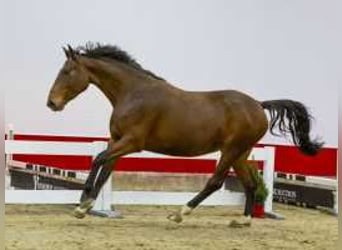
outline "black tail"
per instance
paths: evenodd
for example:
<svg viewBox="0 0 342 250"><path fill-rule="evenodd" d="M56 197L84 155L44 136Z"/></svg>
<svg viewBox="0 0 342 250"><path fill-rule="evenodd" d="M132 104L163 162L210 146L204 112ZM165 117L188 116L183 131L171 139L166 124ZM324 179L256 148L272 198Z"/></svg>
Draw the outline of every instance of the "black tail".
<svg viewBox="0 0 342 250"><path fill-rule="evenodd" d="M270 128L271 134L278 136L286 136L289 132L291 135L294 143L304 154L311 155L316 155L319 150L323 145L323 143L316 140L311 140L310 138L311 120L312 118L307 109L302 103L290 100L273 100L271 101L265 101L261 103L262 107L268 110L270 114ZM275 131L276 124L280 133L276 133Z"/></svg>

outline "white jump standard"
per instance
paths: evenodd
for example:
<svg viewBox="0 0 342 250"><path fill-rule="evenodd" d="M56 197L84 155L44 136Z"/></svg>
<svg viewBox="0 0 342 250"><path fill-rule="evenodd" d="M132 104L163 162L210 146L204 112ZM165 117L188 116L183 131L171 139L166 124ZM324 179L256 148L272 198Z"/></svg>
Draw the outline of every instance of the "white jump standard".
<svg viewBox="0 0 342 250"><path fill-rule="evenodd" d="M149 191L112 191L112 182L108 180L96 201L95 205L91 212L97 215L115 217L119 216L118 211L112 211L112 204L118 205L121 204L130 205L181 205L185 204L187 200L196 194L192 192L171 192ZM25 141L5 140L5 151L6 155L19 154L60 155L90 155L95 156L100 151L107 146L106 142L81 143L69 142ZM6 204L78 204L82 190L6 190L5 195L5 200ZM270 191L267 199L265 203L265 210L266 214L270 215L274 214L272 210L274 166L274 147L264 147L262 148L254 148L249 158L258 161L263 161L264 165L263 173L265 183ZM221 189L203 202L202 205L243 205L245 201L244 194ZM148 152L143 152L125 156L128 157L153 158L176 158L172 157ZM218 159L219 154L210 154L194 158L211 159Z"/></svg>

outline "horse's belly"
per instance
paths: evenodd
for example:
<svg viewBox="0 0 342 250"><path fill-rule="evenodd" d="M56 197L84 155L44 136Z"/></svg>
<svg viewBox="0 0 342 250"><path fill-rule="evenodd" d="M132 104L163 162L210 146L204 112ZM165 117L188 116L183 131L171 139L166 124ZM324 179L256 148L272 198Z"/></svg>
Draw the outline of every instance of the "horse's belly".
<svg viewBox="0 0 342 250"><path fill-rule="evenodd" d="M198 156L214 152L218 151L218 148L212 148L211 150L205 149L198 149L200 150L195 149L191 149L185 148L187 149L177 147L171 148L173 147L167 147L163 148L159 147L158 148L154 148L148 149L146 150L153 152L167 155L176 156L189 157Z"/></svg>
<svg viewBox="0 0 342 250"><path fill-rule="evenodd" d="M216 151L218 150L223 139L222 136L222 132L225 126L224 109L220 106L206 104L193 102L186 106L169 108L163 115L161 115L154 125L149 135L146 139L146 146L148 150L171 155L182 156L194 156Z"/></svg>
<svg viewBox="0 0 342 250"><path fill-rule="evenodd" d="M220 138L216 133L204 133L198 130L197 130L184 133L182 133L184 131L177 131L181 133L178 133L176 131L160 134L156 133L147 138L146 145L146 149L154 152L177 156L195 156L208 153L213 152L218 150L221 143Z"/></svg>

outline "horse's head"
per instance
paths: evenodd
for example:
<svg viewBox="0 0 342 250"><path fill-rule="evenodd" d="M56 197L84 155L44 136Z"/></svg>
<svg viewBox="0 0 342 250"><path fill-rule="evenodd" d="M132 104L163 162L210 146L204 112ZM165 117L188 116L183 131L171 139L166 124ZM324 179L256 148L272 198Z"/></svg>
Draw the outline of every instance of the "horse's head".
<svg viewBox="0 0 342 250"><path fill-rule="evenodd" d="M88 87L90 81L90 77L88 72L84 66L80 63L81 56L78 52L74 50L68 45L68 48L63 48L67 59L64 64L57 77L49 93L47 104L48 107L54 111L61 111L67 103L76 97Z"/></svg>

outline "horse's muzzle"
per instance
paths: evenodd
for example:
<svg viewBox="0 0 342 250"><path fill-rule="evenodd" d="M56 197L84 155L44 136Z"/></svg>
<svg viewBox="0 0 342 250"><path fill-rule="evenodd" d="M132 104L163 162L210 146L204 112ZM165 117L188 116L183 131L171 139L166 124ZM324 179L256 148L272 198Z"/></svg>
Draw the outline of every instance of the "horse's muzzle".
<svg viewBox="0 0 342 250"><path fill-rule="evenodd" d="M49 99L47 103L47 105L51 110L56 111L60 111L64 108L63 107L62 105L57 105L56 103Z"/></svg>

